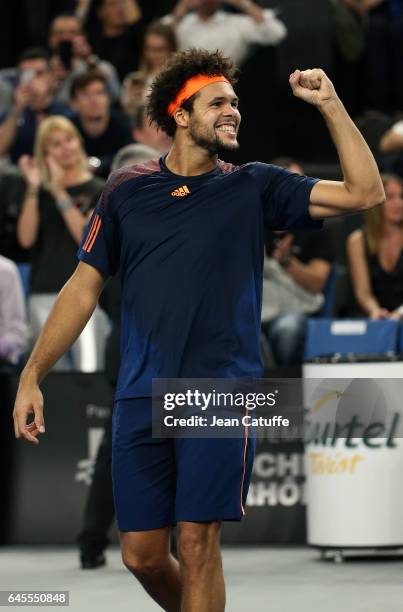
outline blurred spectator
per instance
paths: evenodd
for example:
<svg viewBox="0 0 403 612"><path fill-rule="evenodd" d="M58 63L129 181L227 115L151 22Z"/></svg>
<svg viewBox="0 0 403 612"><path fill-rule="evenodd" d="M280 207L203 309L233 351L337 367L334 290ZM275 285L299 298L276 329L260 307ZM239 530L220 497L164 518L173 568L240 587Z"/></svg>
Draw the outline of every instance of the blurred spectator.
<svg viewBox="0 0 403 612"><path fill-rule="evenodd" d="M148 146L141 144L134 143L126 146L119 150L115 156L112 165L112 172L122 167L134 164L141 164L153 159L160 157L160 152Z"/></svg>
<svg viewBox="0 0 403 612"><path fill-rule="evenodd" d="M16 262L28 262L30 255L29 250L22 248L18 241L16 233L17 222L23 202L25 191L25 181L16 167L11 165L4 165L0 171L0 254Z"/></svg>
<svg viewBox="0 0 403 612"><path fill-rule="evenodd" d="M388 153L403 152L403 120L399 120L384 134L379 144L380 151L384 153Z"/></svg>
<svg viewBox="0 0 403 612"><path fill-rule="evenodd" d="M112 108L107 89L106 77L100 71L92 71L77 76L73 81L71 89L72 106L77 115L74 121L83 139L85 149L90 158L97 174L103 177L108 177L112 160L115 153L123 146L132 142L128 119Z"/></svg>
<svg viewBox="0 0 403 612"><path fill-rule="evenodd" d="M382 167L384 171L398 174L403 179L403 120L399 120L392 125L391 128L386 131L379 142L379 149L384 155L382 162Z"/></svg>
<svg viewBox="0 0 403 612"><path fill-rule="evenodd" d="M94 0L94 5L99 24L88 30L89 40L91 47L96 55L112 64L116 69L121 81L129 71L137 70L139 61L143 28L142 13L136 0Z"/></svg>
<svg viewBox="0 0 403 612"><path fill-rule="evenodd" d="M386 201L382 206L366 211L364 219L364 228L354 231L348 238L347 248L350 270L355 297L363 313L372 319L382 319L386 318L401 319L403 314L403 191L401 178L393 175L384 175L383 180L386 196Z"/></svg>
<svg viewBox="0 0 403 612"><path fill-rule="evenodd" d="M92 2L92 0L76 0L75 14L82 24L84 24L88 18L88 14L90 10Z"/></svg>
<svg viewBox="0 0 403 612"><path fill-rule="evenodd" d="M140 71L144 74L145 80L144 98L148 95L152 81L157 76L164 64L173 53L177 51L177 42L175 33L171 26L160 21L154 21L147 29L145 33L141 60Z"/></svg>
<svg viewBox="0 0 403 612"><path fill-rule="evenodd" d="M32 154L37 126L45 117L56 114L69 116L73 113L68 106L54 99L54 83L51 71L47 52L41 49L29 49L21 56L18 67L18 78L14 93L14 101L11 109L0 117L0 156L8 153L14 164L22 154Z"/></svg>
<svg viewBox="0 0 403 612"><path fill-rule="evenodd" d="M305 230L301 231L270 233L266 239L266 250L268 255L265 259L264 270L262 320L262 330L266 337L277 366L296 365L302 363L305 341L307 320L308 316L319 312L324 302L323 291L331 269L332 257L324 231ZM303 174L300 164L290 158L278 158L275 165L283 165L298 174Z"/></svg>
<svg viewBox="0 0 403 612"><path fill-rule="evenodd" d="M372 109L388 111L403 107L403 0L342 0L342 2L367 21L367 102Z"/></svg>
<svg viewBox="0 0 403 612"><path fill-rule="evenodd" d="M88 164L80 136L73 124L66 117L54 116L43 121L39 128L35 144L35 159L23 155L20 161L20 167L27 184L23 207L18 222L17 233L21 246L32 249L32 269L30 283L31 294L57 293L72 274L77 264L76 256L77 246L82 240L83 232L96 201L103 187L103 181L92 176L88 170Z"/></svg>
<svg viewBox="0 0 403 612"><path fill-rule="evenodd" d="M77 0L14 0L10 2L2 2L1 8L0 35L1 45L0 68L5 68L16 65L18 58L26 47L46 46L49 23L54 16L64 11L76 9Z"/></svg>
<svg viewBox="0 0 403 612"><path fill-rule="evenodd" d="M218 48L223 51L239 65L247 58L252 45L277 45L284 39L287 33L285 25L276 16L275 11L261 8L251 0L226 0L225 4L229 5L237 9L241 13L229 13L220 9L222 2L218 0L180 0L170 16L163 19L167 23L172 22L175 27L180 49L195 47L203 48L213 51Z"/></svg>
<svg viewBox="0 0 403 612"><path fill-rule="evenodd" d="M334 82L339 95L351 114L359 114L363 109L363 96L365 80L364 75L365 71L366 51L367 44L365 23L361 16L344 0L330 0L334 39L334 56L333 60Z"/></svg>
<svg viewBox="0 0 403 612"><path fill-rule="evenodd" d="M164 131L158 129L154 123L151 123L147 114L145 105L141 105L138 110L133 128L133 136L136 142L146 145L162 153L166 153L171 146L172 140Z"/></svg>
<svg viewBox="0 0 403 612"><path fill-rule="evenodd" d="M300 163L296 160L290 157L284 156L279 156L272 160L270 164L285 168L291 172L296 174L303 175L304 173L303 169Z"/></svg>
<svg viewBox="0 0 403 612"><path fill-rule="evenodd" d="M25 305L23 291L18 270L14 262L0 255L0 370L7 366L16 366L25 350L27 342L27 330L25 312Z"/></svg>
<svg viewBox="0 0 403 612"><path fill-rule="evenodd" d="M118 76L114 67L109 63L100 59L93 53L84 33L79 18L72 13L64 13L55 17L50 26L48 44L52 54L51 65L57 88L56 98L61 101L69 103L71 83L75 76L91 69L99 69L106 76L109 92L114 99L119 98L120 86Z"/></svg>
<svg viewBox="0 0 403 612"><path fill-rule="evenodd" d="M122 107L126 115L133 121L141 104L143 103L145 87L145 78L142 72L136 71L128 74L125 78L122 85L120 100Z"/></svg>

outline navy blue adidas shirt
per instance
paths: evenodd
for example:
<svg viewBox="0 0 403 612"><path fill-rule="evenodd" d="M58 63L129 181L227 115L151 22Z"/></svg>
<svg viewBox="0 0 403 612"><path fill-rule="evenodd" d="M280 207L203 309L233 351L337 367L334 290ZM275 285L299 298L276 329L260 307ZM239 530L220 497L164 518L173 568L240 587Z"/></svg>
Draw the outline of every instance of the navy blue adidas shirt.
<svg viewBox="0 0 403 612"><path fill-rule="evenodd" d="M317 180L294 174L282 168L257 162L238 167L219 161L215 169L205 174L191 177L172 174L161 159L144 164L126 167L112 174L99 201L78 254L79 258L108 276L120 269L122 280L122 317L121 362L116 399L151 396L152 377L258 377L263 374L259 348L264 242L264 225L277 230L320 227L322 223L311 219L308 210L311 189Z"/></svg>

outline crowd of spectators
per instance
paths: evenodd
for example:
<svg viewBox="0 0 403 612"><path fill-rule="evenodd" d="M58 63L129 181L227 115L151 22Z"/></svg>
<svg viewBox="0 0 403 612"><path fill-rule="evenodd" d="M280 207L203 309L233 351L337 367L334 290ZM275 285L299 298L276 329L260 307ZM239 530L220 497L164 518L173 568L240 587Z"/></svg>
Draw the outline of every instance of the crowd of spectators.
<svg viewBox="0 0 403 612"><path fill-rule="evenodd" d="M16 264L30 264L27 307L32 342L56 296L76 266L76 249L109 172L130 160L165 154L172 140L149 122L146 113L146 100L152 81L173 52L193 46L223 50L249 75L255 54L276 48L292 37L282 13L282 1L225 0L162 0L156 4L138 0L61 0L53 3L42 1L36 14L26 7L25 37L31 42L20 49L13 65L2 65L0 76L0 364L17 365L28 342L25 312ZM326 0L333 9L335 54L361 72L363 108L388 114L390 125L378 143L377 152L382 168L395 174L384 179L388 200L383 209L371 214L349 238L346 265L350 262L352 282L350 314L379 318L400 317L403 294L395 285L403 286L402 224L403 128L398 112L403 110L403 0ZM288 365L302 361L307 318L321 314L335 260L326 234L294 233L267 235L262 336L270 354L269 364ZM262 91L260 84L242 87L241 106L253 126L256 95ZM303 168L291 159L278 158L273 162L302 174ZM267 64L268 77L276 84L273 64ZM247 146L244 158L233 161L251 161Z"/></svg>

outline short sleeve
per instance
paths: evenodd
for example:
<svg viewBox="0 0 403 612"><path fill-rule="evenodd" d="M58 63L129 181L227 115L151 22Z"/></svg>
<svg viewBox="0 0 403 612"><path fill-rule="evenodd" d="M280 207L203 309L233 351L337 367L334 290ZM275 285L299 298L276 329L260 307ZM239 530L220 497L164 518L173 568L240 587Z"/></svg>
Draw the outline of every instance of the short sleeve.
<svg viewBox="0 0 403 612"><path fill-rule="evenodd" d="M116 220L114 220L110 206L110 200L106 206L106 197L104 192L99 199L86 230L85 234L77 254L78 258L82 261L96 268L106 277L113 275L117 272L119 265L120 252L119 243L119 234Z"/></svg>
<svg viewBox="0 0 403 612"><path fill-rule="evenodd" d="M286 169L276 166L258 162L250 165L249 171L257 182L261 196L265 223L269 229L276 230L307 229L320 229L323 224L322 220L313 219L309 212L310 196L312 188L319 180L290 172Z"/></svg>

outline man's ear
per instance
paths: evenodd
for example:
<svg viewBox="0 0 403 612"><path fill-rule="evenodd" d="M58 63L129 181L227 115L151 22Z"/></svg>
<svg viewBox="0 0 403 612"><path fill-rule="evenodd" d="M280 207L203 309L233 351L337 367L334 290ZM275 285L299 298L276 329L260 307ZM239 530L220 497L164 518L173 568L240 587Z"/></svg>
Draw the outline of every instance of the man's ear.
<svg viewBox="0 0 403 612"><path fill-rule="evenodd" d="M189 116L190 116L189 112L184 109L180 107L175 111L174 116L173 116L175 120L178 127L187 128L189 124Z"/></svg>

